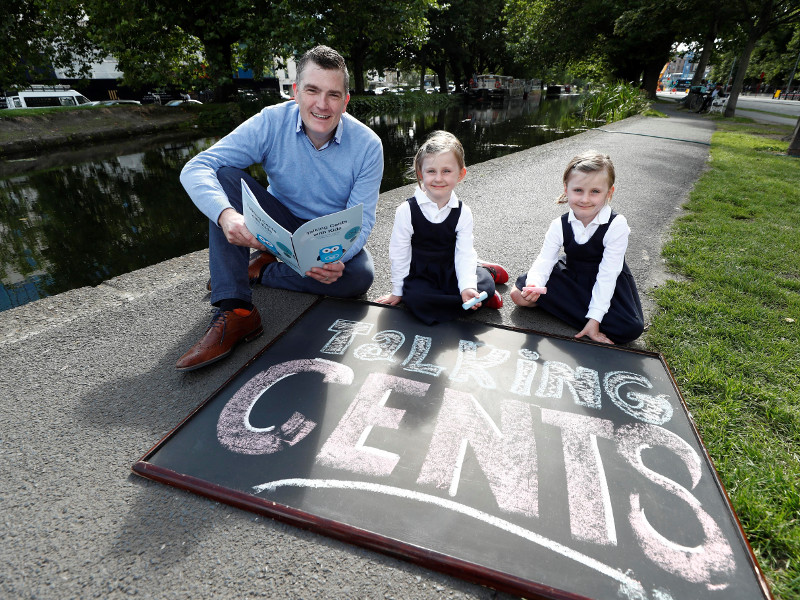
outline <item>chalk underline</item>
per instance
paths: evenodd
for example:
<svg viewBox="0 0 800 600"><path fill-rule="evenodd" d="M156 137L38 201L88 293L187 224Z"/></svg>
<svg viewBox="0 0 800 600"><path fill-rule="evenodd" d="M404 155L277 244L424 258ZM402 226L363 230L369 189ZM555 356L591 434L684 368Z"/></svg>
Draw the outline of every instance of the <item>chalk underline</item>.
<svg viewBox="0 0 800 600"><path fill-rule="evenodd" d="M408 499L438 506L471 517L536 544L571 559L638 591L644 592L642 584L625 573L557 542L495 516L465 505L439 497L406 489L367 482L339 480L322 480L296 478L279 480L253 486L256 493L271 492L281 487L301 487L319 489L339 489L365 491Z"/></svg>

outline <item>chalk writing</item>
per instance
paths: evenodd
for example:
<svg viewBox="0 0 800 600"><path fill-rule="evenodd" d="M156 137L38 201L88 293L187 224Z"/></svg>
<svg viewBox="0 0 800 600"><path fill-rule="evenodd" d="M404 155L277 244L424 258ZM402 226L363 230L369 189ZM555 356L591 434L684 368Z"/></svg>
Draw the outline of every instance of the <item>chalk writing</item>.
<svg viewBox="0 0 800 600"><path fill-rule="evenodd" d="M526 349L519 349L518 352L517 367L514 379L509 391L515 394L525 396L530 396L534 377L537 370L537 363L535 362L540 356L537 352Z"/></svg>
<svg viewBox="0 0 800 600"><path fill-rule="evenodd" d="M532 518L538 518L539 461L533 415L538 412L540 423L559 428L566 479L571 536L578 541L614 547L618 541L607 480L597 439L601 438L615 442L619 453L636 471L686 504L701 525L703 541L695 547L683 547L652 527L641 504L639 493L631 493L628 521L644 555L665 570L684 579L716 589L727 585L725 578L735 568L730 547L717 524L688 489L645 466L640 452L656 444L674 453L688 468L694 489L701 476L699 456L686 441L659 426L647 424L624 425L616 430L612 421L571 412L538 407L519 400L499 399L500 425L496 423L473 394L444 387L436 421L416 483L444 491L451 497L458 497L460 478L467 448L471 448L500 510ZM316 462L323 466L372 477L390 477L401 458L398 454L367 444L374 427L398 429L407 411L385 405L391 394L420 398L426 397L430 384L382 373L370 373L317 455ZM221 412L217 427L218 441L233 452L245 454L270 454L298 443L315 427L315 422L296 412L279 427L254 428L248 418L255 404L276 382L301 373L322 373L324 384L351 385L354 372L347 366L321 359L282 362L253 377L233 396ZM565 368L564 363L548 361L539 395L550 397L566 382L576 405L594 404L595 377L587 370ZM621 385L633 383L647 387L648 381L625 372L613 372L606 389L616 394ZM490 360L475 359L476 345L461 344L468 361L480 365L479 374L504 357L502 352L489 352ZM352 337L355 327L337 321L335 332ZM362 355L387 357L386 346L375 345L375 350L363 350ZM463 512L467 508L437 500L438 504ZM398 336L388 343L392 353L397 349ZM530 363L535 353L525 354L521 362ZM409 498L433 498L408 491ZM641 405L655 405L648 395ZM529 374L533 369L526 365L523 370Z"/></svg>
<svg viewBox="0 0 800 600"><path fill-rule="evenodd" d="M600 410L602 406L602 394L604 390L613 403L626 414L638 420L652 424L664 424L672 418L673 410L668 395L650 395L637 391L628 391L623 395L627 386L635 386L647 389L653 389L652 383L643 375L626 371L612 371L604 374L602 387L598 371L579 365L573 367L561 361L543 361L540 381L534 396L541 398L562 398L566 387L575 404ZM510 357L510 351L471 340L460 340L456 360L449 377L450 381L462 383L473 381L482 389L497 389L502 386L491 370L504 364ZM395 362L394 357L405 343L405 334L395 330L381 330L371 338L376 343L359 345L353 353L357 360ZM344 355L357 335L367 335L374 327L370 323L338 319L327 329L336 333L319 351L325 354ZM408 354L402 363L405 371L438 377L448 368L444 365L425 362L434 342L429 336L415 335ZM522 396L531 396L540 356L538 352L523 348L517 351L518 355L514 377L508 388L509 393Z"/></svg>
<svg viewBox="0 0 800 600"><path fill-rule="evenodd" d="M304 372L317 372L324 375L323 382L349 385L353 380L353 371L347 366L321 359L291 361L276 365L252 378L238 390L222 410L217 425L217 438L223 446L236 453L256 455L273 453L282 449L284 444L293 445L303 439L317 425L301 414L296 412L280 426L280 434L274 433L275 427L255 428L250 423L250 413L260 397L276 383L287 377Z"/></svg>
<svg viewBox="0 0 800 600"><path fill-rule="evenodd" d="M618 452L640 473L686 503L692 510L700 523L704 539L702 543L692 547L685 547L671 541L651 525L641 505L640 494L635 492L630 494L630 523L644 554L667 571L694 583L704 583L710 589L723 589L728 586L724 578L735 570L731 547L714 520L702 507L699 501L684 487L645 466L641 457L642 450L657 445L667 448L683 461L690 473L693 489L699 483L701 475L700 458L691 446L680 437L658 426L642 424L621 426L616 434Z"/></svg>
<svg viewBox="0 0 800 600"><path fill-rule="evenodd" d="M342 319L338 319L327 329L336 333L322 348L320 352L326 354L343 355L352 343L356 335L367 335L371 330L373 325L369 323Z"/></svg>
<svg viewBox="0 0 800 600"><path fill-rule="evenodd" d="M574 538L606 545L616 545L617 541L616 532L608 487L597 442L598 437L613 439L614 431L613 423L608 420L548 409L542 409L541 414L542 422L559 427L561 431L566 473L571 532Z"/></svg>
<svg viewBox="0 0 800 600"><path fill-rule="evenodd" d="M529 406L517 400L501 401L502 432L473 395L467 393L446 389L428 452L417 480L417 484L431 484L442 489L449 489L449 496L456 496L459 478L467 444L471 446L486 477L500 509L533 517L538 516L537 499L538 486L536 445L534 440L532 418Z"/></svg>
<svg viewBox="0 0 800 600"><path fill-rule="evenodd" d="M405 338L404 334L398 331L390 330L384 330L377 333L373 338L374 344L365 344L358 347L354 352L354 356L360 360L371 361L377 361L382 360L392 363L396 362L393 358L394 353L403 345Z"/></svg>
<svg viewBox="0 0 800 600"><path fill-rule="evenodd" d="M437 365L423 363L431 349L432 340L431 337L415 335L412 347L407 357L402 364L405 370L408 371L438 377L445 368L445 367Z"/></svg>
<svg viewBox="0 0 800 600"><path fill-rule="evenodd" d="M485 389L496 389L497 385L493 377L488 370L501 364L507 360L510 354L508 350L493 348L487 353L478 358L477 349L479 345L483 346L485 344L461 339L459 343L459 350L456 364L450 376L451 381L465 382L471 379L481 387Z"/></svg>
<svg viewBox="0 0 800 600"><path fill-rule="evenodd" d="M399 455L364 445L373 426L378 426L396 429L404 415L404 410L384 406L392 390L414 396L424 396L429 386L428 384L384 374L371 373L367 378L356 397L334 431L322 447L317 457L317 462L323 465L368 475L379 476L391 474L399 459Z"/></svg>
<svg viewBox="0 0 800 600"><path fill-rule="evenodd" d="M666 423L672 418L673 410L668 396L664 395L651 396L637 392L629 392L626 397L632 403L628 403L620 396L620 388L625 385L633 384L652 389L652 383L642 376L634 373L623 371L608 372L604 379L604 387L614 403L625 413L644 422L658 425Z"/></svg>
<svg viewBox="0 0 800 600"><path fill-rule="evenodd" d="M601 405L601 394L599 376L596 371L579 366L575 370L563 362L551 361L545 361L542 372L542 378L536 395L541 398L561 398L563 394L563 388L565 384L570 391L576 404L600 409Z"/></svg>

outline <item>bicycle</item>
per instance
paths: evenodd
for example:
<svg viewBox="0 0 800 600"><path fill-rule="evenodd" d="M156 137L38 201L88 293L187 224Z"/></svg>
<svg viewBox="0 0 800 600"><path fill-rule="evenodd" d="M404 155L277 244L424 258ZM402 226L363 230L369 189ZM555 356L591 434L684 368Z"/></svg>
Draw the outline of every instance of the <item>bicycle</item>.
<svg viewBox="0 0 800 600"><path fill-rule="evenodd" d="M684 100L684 106L689 110L693 112L698 112L701 108L704 102L706 94L697 89L692 88L689 92Z"/></svg>

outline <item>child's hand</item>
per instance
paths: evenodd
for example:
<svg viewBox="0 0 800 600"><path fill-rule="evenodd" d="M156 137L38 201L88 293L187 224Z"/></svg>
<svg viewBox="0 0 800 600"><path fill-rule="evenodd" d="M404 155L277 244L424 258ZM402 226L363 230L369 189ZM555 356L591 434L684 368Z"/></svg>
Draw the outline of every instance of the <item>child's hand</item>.
<svg viewBox="0 0 800 600"><path fill-rule="evenodd" d="M398 305L401 301L401 296L397 296L393 294L388 294L377 298L376 302L384 304L393 305Z"/></svg>
<svg viewBox="0 0 800 600"><path fill-rule="evenodd" d="M521 290L520 291L515 285L510 292L510 296L512 300L516 305L524 307L535 307L540 294L529 291Z"/></svg>
<svg viewBox="0 0 800 600"><path fill-rule="evenodd" d="M614 343L604 334L599 330L600 323L594 319L589 319L583 329L579 333L575 335L575 338L580 338L586 335L593 341L614 345Z"/></svg>
<svg viewBox="0 0 800 600"><path fill-rule="evenodd" d="M472 299L478 297L480 294L476 289L472 288L468 288L461 292L462 303L467 302ZM480 302L471 307L472 310L476 310L483 304Z"/></svg>

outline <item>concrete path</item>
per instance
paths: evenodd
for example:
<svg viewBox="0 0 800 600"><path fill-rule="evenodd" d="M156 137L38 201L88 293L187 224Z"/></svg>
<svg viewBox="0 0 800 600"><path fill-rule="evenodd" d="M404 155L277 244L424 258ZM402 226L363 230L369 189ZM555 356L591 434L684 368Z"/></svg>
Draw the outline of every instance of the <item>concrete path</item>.
<svg viewBox="0 0 800 600"><path fill-rule="evenodd" d="M231 358L198 372L178 374L173 363L203 332L208 319L207 252L198 252L110 280L95 288L83 288L0 313L0 560L0 597L12 599L124 598L497 598L502 594L368 551L285 525L135 476L130 466L314 301L315 297L258 287L253 298L265 319L265 336L236 350ZM505 264L513 275L526 271L535 256L549 222L565 210L553 202L560 192L562 171L571 156L591 147L611 154L617 169L616 210L627 216L633 231L627 258L637 280L648 315L653 308L647 293L667 278L659 252L670 225L706 163L714 121L666 107L669 118L636 117L543 146L470 167L458 194L474 209L478 255ZM382 194L376 227L370 241L378 275L368 299L389 291L388 244L395 207L413 192L410 186ZM501 311L480 310L474 318L494 323L572 336L576 332L535 310L516 310L509 300Z"/></svg>

